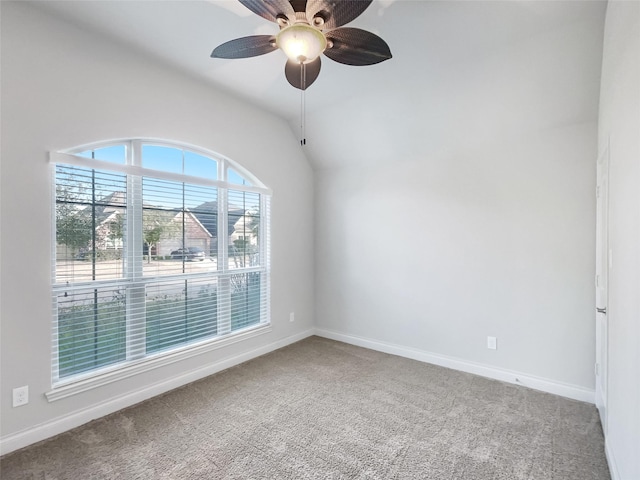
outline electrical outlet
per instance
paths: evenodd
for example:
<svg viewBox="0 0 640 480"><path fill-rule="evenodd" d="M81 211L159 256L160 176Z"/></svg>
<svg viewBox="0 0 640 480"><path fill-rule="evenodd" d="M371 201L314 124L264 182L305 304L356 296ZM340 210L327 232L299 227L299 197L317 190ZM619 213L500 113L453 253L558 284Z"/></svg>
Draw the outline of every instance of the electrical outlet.
<svg viewBox="0 0 640 480"><path fill-rule="evenodd" d="M13 407L17 407L28 404L29 398L29 393L28 386L24 386L13 389Z"/></svg>
<svg viewBox="0 0 640 480"><path fill-rule="evenodd" d="M487 339L487 348L490 349L496 350L497 348L497 341L496 337L488 336Z"/></svg>
<svg viewBox="0 0 640 480"><path fill-rule="evenodd" d="M295 316L294 312L291 312L290 315L289 320L290 322L294 322L295 320Z"/></svg>

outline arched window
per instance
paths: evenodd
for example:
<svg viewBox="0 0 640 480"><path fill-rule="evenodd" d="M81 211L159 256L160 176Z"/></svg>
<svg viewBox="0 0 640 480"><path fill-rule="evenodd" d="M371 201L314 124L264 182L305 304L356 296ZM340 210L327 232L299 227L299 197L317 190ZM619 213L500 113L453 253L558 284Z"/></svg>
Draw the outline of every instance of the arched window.
<svg viewBox="0 0 640 480"><path fill-rule="evenodd" d="M269 190L248 172L224 157L201 149L152 140L135 139L93 145L50 154L55 167L55 198L53 282L53 386L59 387L84 379L139 364L148 369L150 362L183 352L205 349L229 337L258 330L269 324Z"/></svg>

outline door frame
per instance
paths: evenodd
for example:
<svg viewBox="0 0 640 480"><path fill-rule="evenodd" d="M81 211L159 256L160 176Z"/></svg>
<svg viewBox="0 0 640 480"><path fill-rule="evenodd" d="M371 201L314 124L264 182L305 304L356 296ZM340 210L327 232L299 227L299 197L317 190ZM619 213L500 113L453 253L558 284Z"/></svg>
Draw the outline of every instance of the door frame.
<svg viewBox="0 0 640 480"><path fill-rule="evenodd" d="M596 208L596 265L595 288L595 325L596 353L595 376L595 401L599 412L603 430L606 435L607 429L608 381L608 346L609 314L607 310L608 304L608 283L611 258L609 246L609 173L610 151L609 141L598 157L597 165Z"/></svg>

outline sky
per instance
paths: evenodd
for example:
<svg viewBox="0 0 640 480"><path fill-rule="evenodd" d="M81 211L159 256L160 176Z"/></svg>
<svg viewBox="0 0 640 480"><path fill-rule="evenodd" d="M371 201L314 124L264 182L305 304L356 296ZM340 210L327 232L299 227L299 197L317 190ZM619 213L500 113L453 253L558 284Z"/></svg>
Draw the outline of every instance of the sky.
<svg viewBox="0 0 640 480"><path fill-rule="evenodd" d="M143 144L142 151L142 167L168 172L193 176L214 180L218 179L217 164L216 160L204 156L187 150L149 144ZM93 158L105 161L122 164L126 164L126 145L117 145L83 152L75 155L87 158ZM227 181L232 184L245 185L251 185L251 183L230 167L227 173Z"/></svg>
<svg viewBox="0 0 640 480"><path fill-rule="evenodd" d="M211 180L218 180L218 164L216 160L190 151L177 148L150 144L142 144L142 167L150 169L205 178ZM184 206L192 209L204 203L217 200L217 189L213 187L190 185L184 189L185 195L183 199L183 183L149 178L145 178L143 185L143 203L168 208L180 208ZM126 161L126 145L116 145L97 149L84 151L75 155L125 165ZM259 195L247 192L230 192L229 205L236 207L242 207L255 210L259 204ZM227 181L232 184L244 185L252 184L233 169L227 168ZM232 198L235 194L239 198Z"/></svg>

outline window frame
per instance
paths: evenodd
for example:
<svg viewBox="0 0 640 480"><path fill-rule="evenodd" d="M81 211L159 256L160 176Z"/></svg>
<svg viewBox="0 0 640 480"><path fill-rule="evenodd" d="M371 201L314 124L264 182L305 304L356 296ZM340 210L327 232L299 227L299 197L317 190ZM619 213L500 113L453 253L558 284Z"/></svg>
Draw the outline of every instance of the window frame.
<svg viewBox="0 0 640 480"><path fill-rule="evenodd" d="M188 144L152 138L135 138L92 143L57 152L49 152L52 180L51 210L52 214L51 253L52 339L51 391L45 394L50 402L198 355L271 331L270 306L270 208L271 190L241 165L217 153ZM130 338L127 332L126 360L61 378L58 371L57 316L57 295L70 285L56 282L56 164L107 171L125 174L127 184L136 183L135 188L141 188L144 177L200 186L215 187L217 191L217 239L218 269L215 273L203 274L186 273L161 277L163 280L173 278L178 279L217 278L220 287L230 275L260 272L264 279L260 286L260 323L234 331L229 330L211 337L175 346L167 350L150 353L130 350ZM260 265L231 269L228 264L230 236L226 230L228 222L228 195L229 191L254 193L259 194L260 212L258 247L260 254ZM177 149L194 153L217 162L217 180L194 176L174 173L142 167L142 145L151 145ZM160 277L146 276L136 266L143 248L130 238L136 238L135 230L142 228L142 219L138 218L142 211L142 199L128 191L126 206L128 210L140 209L140 214L127 214L127 226L131 228L128 239L127 256L133 259L122 278L74 283L71 288L97 288L102 285L121 284L133 289L145 286ZM125 145L125 164L84 157L78 154L91 150L120 145ZM242 176L252 185L243 185L227 182L227 173L230 168ZM130 301L127 297L127 309Z"/></svg>

